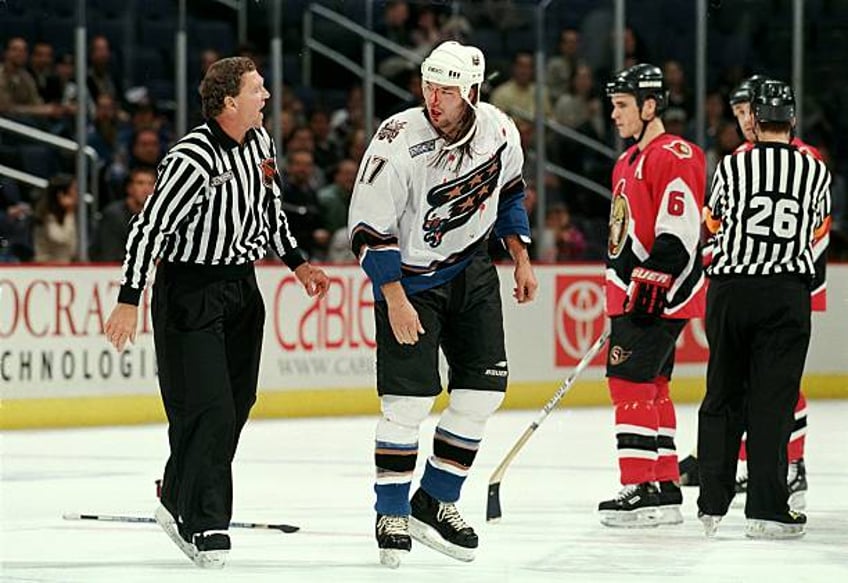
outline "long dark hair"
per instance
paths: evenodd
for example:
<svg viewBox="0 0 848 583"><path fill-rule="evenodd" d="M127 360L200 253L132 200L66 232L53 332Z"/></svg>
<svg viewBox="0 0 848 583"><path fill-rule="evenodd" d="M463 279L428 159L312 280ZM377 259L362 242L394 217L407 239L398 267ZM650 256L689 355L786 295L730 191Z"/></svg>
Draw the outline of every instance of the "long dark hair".
<svg viewBox="0 0 848 583"><path fill-rule="evenodd" d="M66 211L59 202L59 194L68 191L76 179L73 175L67 174L57 174L50 179L46 191L39 201L36 216L37 223L43 224L48 215L53 215L56 219L58 223L63 223L65 217Z"/></svg>

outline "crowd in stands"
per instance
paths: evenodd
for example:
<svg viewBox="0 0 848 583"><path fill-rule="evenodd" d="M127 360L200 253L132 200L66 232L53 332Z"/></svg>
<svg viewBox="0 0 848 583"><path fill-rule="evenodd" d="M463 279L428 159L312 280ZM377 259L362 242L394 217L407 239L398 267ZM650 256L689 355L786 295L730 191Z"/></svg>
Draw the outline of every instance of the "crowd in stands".
<svg viewBox="0 0 848 583"><path fill-rule="evenodd" d="M157 164L175 139L172 111L165 111L145 87L124 88L109 39L96 34L89 40L88 103L78 104L73 55L56 51L49 39L13 37L6 40L0 66L0 116L16 119L52 133L74 139L77 107L87 108L87 140L102 161L95 177L99 193L92 216L88 254L92 261L121 261L130 218L139 211L153 189ZM347 87L344 101L322 99L320 90L286 84L281 96L281 166L284 170L284 199L294 234L314 261L354 262L347 244L346 225L348 201L367 142L363 88L357 84ZM538 260L554 262L601 259L606 251L607 199L545 172L546 208L536 206L536 144L533 117L536 107L535 58L532 45L513 51L506 61L490 58L484 97L516 120L525 153L526 204L535 231L533 254ZM34 189L0 176L0 261L73 262L81 255L77 247L76 209L80 199L73 177L73 158L4 134L0 140L0 163L50 178L46 189ZM596 50L577 27L565 27L548 49L542 104L546 118L610 147L616 144L603 87L612 67L591 57ZM502 30L530 25L526 11L511 10L509 1L470 2L459 14L442 4L412 4L404 0L387 0L374 29L383 36L423 56L444 39L476 43L475 31L485 27ZM705 147L710 171L740 144L740 135L727 105L727 93L749 72L737 67L718 75L706 98ZM607 187L613 159L550 131L544 136L549 161ZM673 59L661 63L670 91L670 105L664 117L667 131L694 140L696 115L693 86L682 63ZM409 90L413 97L407 102L379 95L375 123L402 109L421 103L420 76L415 66L387 51L377 50L378 72ZM834 164L832 256L848 259L848 218L846 214L846 181ZM625 33L626 66L647 59L646 49L632 28ZM209 65L223 55L211 48L200 51L190 78L196 83ZM234 53L255 57L260 68L267 67L268 57L252 45L242 45ZM831 152L825 132L814 132L809 140L828 158ZM192 101L190 123L200 123L199 104ZM273 120L269 110L265 117L268 131Z"/></svg>

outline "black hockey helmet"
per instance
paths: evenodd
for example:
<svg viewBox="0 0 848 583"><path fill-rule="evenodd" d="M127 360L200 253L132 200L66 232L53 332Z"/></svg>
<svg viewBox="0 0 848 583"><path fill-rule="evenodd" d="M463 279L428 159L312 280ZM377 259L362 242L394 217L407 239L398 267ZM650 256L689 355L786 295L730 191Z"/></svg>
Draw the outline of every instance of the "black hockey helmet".
<svg viewBox="0 0 848 583"><path fill-rule="evenodd" d="M795 116L795 98L793 89L789 84L774 80L768 80L757 86L751 103L754 116L758 123L776 122L781 123L791 123Z"/></svg>
<svg viewBox="0 0 848 583"><path fill-rule="evenodd" d="M764 75L756 74L743 80L731 93L729 99L729 103L731 106L742 103L750 103L752 100L757 87L769 79Z"/></svg>
<svg viewBox="0 0 848 583"><path fill-rule="evenodd" d="M620 93L631 94L636 97L637 105L640 109L647 98L655 99L656 104L657 117L667 108L669 91L666 86L663 73L659 67L649 64L640 63L632 66L616 74L614 78L606 84L606 94L609 98L614 94Z"/></svg>

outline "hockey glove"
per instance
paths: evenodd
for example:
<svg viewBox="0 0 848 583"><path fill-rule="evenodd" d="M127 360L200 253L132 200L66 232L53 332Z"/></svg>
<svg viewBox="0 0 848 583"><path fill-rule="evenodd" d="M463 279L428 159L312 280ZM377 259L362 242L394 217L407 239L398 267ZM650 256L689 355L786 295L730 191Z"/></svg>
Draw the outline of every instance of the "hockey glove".
<svg viewBox="0 0 848 583"><path fill-rule="evenodd" d="M625 312L637 316L658 317L662 315L666 304L666 292L671 286L672 278L670 274L639 267L635 267L631 273L631 281L632 287L625 306Z"/></svg>

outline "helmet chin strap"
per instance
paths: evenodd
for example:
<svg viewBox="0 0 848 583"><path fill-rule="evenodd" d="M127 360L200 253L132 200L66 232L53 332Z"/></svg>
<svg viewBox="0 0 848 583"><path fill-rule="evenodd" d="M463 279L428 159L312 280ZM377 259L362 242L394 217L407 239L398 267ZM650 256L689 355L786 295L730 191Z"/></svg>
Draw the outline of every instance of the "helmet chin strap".
<svg viewBox="0 0 848 583"><path fill-rule="evenodd" d="M642 128L639 135L636 139L637 144L641 143L642 139L646 132L648 125L652 120L647 120L643 119L642 114L642 109L644 105L644 100L639 106L639 118L642 123Z"/></svg>

